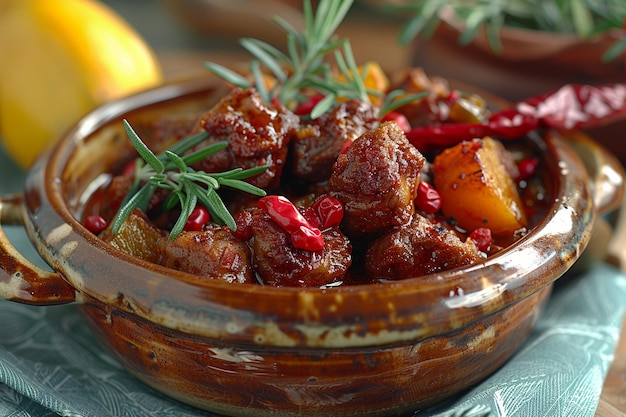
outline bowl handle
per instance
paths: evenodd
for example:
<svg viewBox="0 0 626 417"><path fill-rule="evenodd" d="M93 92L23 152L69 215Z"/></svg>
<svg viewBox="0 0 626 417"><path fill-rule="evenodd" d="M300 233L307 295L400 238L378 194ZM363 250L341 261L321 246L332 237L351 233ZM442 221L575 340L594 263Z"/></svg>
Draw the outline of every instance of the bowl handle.
<svg viewBox="0 0 626 417"><path fill-rule="evenodd" d="M560 131L561 135L566 138L581 159L590 177L595 207L599 215L604 215L612 212L622 206L625 189L624 190L626 174L623 167L618 158L581 131Z"/></svg>
<svg viewBox="0 0 626 417"><path fill-rule="evenodd" d="M626 272L626 178L624 168L618 158L611 154L607 150L580 131L560 131L561 135L566 138L581 159L590 176L594 197L594 203L600 216L596 224L588 249L593 253L591 257L595 259L602 259ZM613 212L616 214L614 222L610 221L610 217L605 215Z"/></svg>
<svg viewBox="0 0 626 417"><path fill-rule="evenodd" d="M0 197L0 298L22 303L36 305L49 305L70 303L76 301L76 290L58 273L48 271L36 265L21 254L9 240L1 225L24 225L23 204L23 196L19 194Z"/></svg>

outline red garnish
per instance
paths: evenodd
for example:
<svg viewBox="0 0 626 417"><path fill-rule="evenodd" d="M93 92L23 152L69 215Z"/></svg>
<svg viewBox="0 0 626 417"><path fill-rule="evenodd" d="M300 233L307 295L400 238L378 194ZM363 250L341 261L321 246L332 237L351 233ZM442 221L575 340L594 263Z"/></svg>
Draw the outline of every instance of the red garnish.
<svg viewBox="0 0 626 417"><path fill-rule="evenodd" d="M292 244L297 248L304 249L310 251L321 251L324 247L324 241L321 232L318 228L308 227L301 225L296 232L290 234Z"/></svg>
<svg viewBox="0 0 626 417"><path fill-rule="evenodd" d="M201 231L206 223L210 222L210 215L206 208L202 206L196 206L188 218L184 228L185 231Z"/></svg>
<svg viewBox="0 0 626 417"><path fill-rule="evenodd" d="M518 165L519 176L517 177L517 181L521 181L527 179L535 174L538 165L540 161L537 157L530 158L524 159L518 162L517 167Z"/></svg>
<svg viewBox="0 0 626 417"><path fill-rule="evenodd" d="M107 221L102 217L98 215L90 215L85 218L84 225L89 231L97 235L104 231L108 225Z"/></svg>
<svg viewBox="0 0 626 417"><path fill-rule="evenodd" d="M298 104L296 108L294 109L294 113L301 116L305 115L309 115L315 107L325 96L321 94L317 94L312 96L303 102Z"/></svg>
<svg viewBox="0 0 626 417"><path fill-rule="evenodd" d="M311 225L309 222L295 205L285 197L276 195L272 195L261 198L256 205L263 210L286 232L291 235L293 245L298 248L313 251L321 250L324 246L323 236L318 228Z"/></svg>
<svg viewBox="0 0 626 417"><path fill-rule="evenodd" d="M490 228L477 228L470 233L469 238L476 244L477 248L483 252L488 253L493 243L492 234Z"/></svg>
<svg viewBox="0 0 626 417"><path fill-rule="evenodd" d="M342 145L340 152L340 154L345 154L353 143L353 140L351 139L347 139Z"/></svg>
<svg viewBox="0 0 626 417"><path fill-rule="evenodd" d="M325 229L335 226L338 226L342 221L344 214L344 206L342 202L335 198L330 196L325 196L315 201L311 207L315 212L320 223L318 227Z"/></svg>
<svg viewBox="0 0 626 417"><path fill-rule="evenodd" d="M252 226L252 215L250 211L246 210L239 212L235 219L236 225L236 230L232 231L233 236L238 239L242 241L246 241L252 238L253 233Z"/></svg>
<svg viewBox="0 0 626 417"><path fill-rule="evenodd" d="M391 121L395 122L405 133L411 131L411 126L409 121L406 116L398 112L389 112L382 117L382 122Z"/></svg>
<svg viewBox="0 0 626 417"><path fill-rule="evenodd" d="M437 190L430 184L426 182L422 181L418 187L415 203L418 209L426 213L431 214L435 213L441 209L442 204L441 197Z"/></svg>
<svg viewBox="0 0 626 417"><path fill-rule="evenodd" d="M136 167L136 159L134 159L128 163L124 168L122 172L122 175L126 176L129 175L134 175Z"/></svg>
<svg viewBox="0 0 626 417"><path fill-rule="evenodd" d="M485 123L444 124L433 126L422 126L413 128L406 134L409 141L422 151L443 147L450 147L462 141L487 136L494 136L506 139L512 139L520 137L539 127L558 129L576 129L597 127L626 117L626 84L618 84L599 86L569 84L549 93L533 97L518 103L512 107L496 113Z"/></svg>

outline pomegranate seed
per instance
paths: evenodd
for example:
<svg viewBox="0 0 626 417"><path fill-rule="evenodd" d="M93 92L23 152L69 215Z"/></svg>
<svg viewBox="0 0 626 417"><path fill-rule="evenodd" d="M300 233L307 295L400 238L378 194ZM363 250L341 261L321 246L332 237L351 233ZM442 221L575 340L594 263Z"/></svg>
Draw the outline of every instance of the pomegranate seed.
<svg viewBox="0 0 626 417"><path fill-rule="evenodd" d="M183 230L190 231L198 231L202 230L204 226L210 219L210 215L206 208L202 206L196 206L193 210L191 214L188 218Z"/></svg>
<svg viewBox="0 0 626 417"><path fill-rule="evenodd" d="M97 235L104 231L108 225L107 221L102 217L98 215L90 215L85 218L84 225L89 231Z"/></svg>
<svg viewBox="0 0 626 417"><path fill-rule="evenodd" d="M329 228L340 224L344 215L344 207L341 201L333 197L325 196L315 201L312 207L315 212L319 220L320 226L323 229Z"/></svg>
<svg viewBox="0 0 626 417"><path fill-rule="evenodd" d="M490 228L477 228L470 233L469 238L473 240L479 250L483 252L488 252L493 244L492 234Z"/></svg>
<svg viewBox="0 0 626 417"><path fill-rule="evenodd" d="M430 184L426 182L422 181L418 187L415 203L418 209L426 213L431 214L435 213L441 209L442 204L441 197L437 190Z"/></svg>
<svg viewBox="0 0 626 417"><path fill-rule="evenodd" d="M312 96L303 102L298 104L294 110L294 113L298 115L309 115L315 107L325 96L321 94L317 94Z"/></svg>
<svg viewBox="0 0 626 417"><path fill-rule="evenodd" d="M128 163L124 168L122 172L122 175L126 176L129 175L134 175L136 166L136 159L134 159Z"/></svg>
<svg viewBox="0 0 626 417"><path fill-rule="evenodd" d="M236 223L236 230L232 231L233 236L237 239L242 241L246 241L252 238L253 234L252 223L252 215L250 211L246 210L240 212L235 219Z"/></svg>

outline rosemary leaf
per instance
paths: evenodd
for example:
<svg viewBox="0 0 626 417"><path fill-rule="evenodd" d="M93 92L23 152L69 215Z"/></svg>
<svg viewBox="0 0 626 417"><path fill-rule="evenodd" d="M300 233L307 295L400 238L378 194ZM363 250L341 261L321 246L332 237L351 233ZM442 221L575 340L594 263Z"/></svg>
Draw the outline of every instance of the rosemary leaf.
<svg viewBox="0 0 626 417"><path fill-rule="evenodd" d="M157 187L154 182L150 181L146 183L122 205L114 219L112 227L112 233L114 234L118 232L120 227L128 217L133 210L138 209L145 212L152 196Z"/></svg>
<svg viewBox="0 0 626 417"><path fill-rule="evenodd" d="M208 132L204 131L196 134L191 135L176 142L171 146L168 150L178 155L182 155L192 148L196 146L209 137ZM216 152L222 149L216 149L215 152Z"/></svg>
<svg viewBox="0 0 626 417"><path fill-rule="evenodd" d="M233 71L219 64L208 62L202 63L205 68L212 72L216 75L230 83L241 88L250 88L252 85L248 79Z"/></svg>
<svg viewBox="0 0 626 417"><path fill-rule="evenodd" d="M195 163L203 160L224 149L228 146L228 142L224 141L220 141L212 144L206 147L193 152L182 157L183 160L186 165L191 165Z"/></svg>
<svg viewBox="0 0 626 417"><path fill-rule="evenodd" d="M158 173L164 172L164 167L162 161L157 158L155 154L151 151L139 137L131 126L126 119L123 119L123 124L128 137L135 148L144 161L148 164Z"/></svg>
<svg viewBox="0 0 626 417"><path fill-rule="evenodd" d="M254 195L263 197L267 194L264 190L246 182L240 180L236 180L222 177L217 180L221 185L225 186L245 192Z"/></svg>
<svg viewBox="0 0 626 417"><path fill-rule="evenodd" d="M317 118L328 111L333 105L336 99L336 97L333 93L328 94L321 100L315 105L310 114L310 116L313 120Z"/></svg>
<svg viewBox="0 0 626 417"><path fill-rule="evenodd" d="M197 197L193 190L188 189L188 187L184 187L185 191L184 196L180 197L182 210L176 222L172 228L169 235L169 240L172 240L182 232L187 221L193 210L196 206L197 202Z"/></svg>
<svg viewBox="0 0 626 417"><path fill-rule="evenodd" d="M269 165L262 165L257 167L249 168L244 170L240 168L234 169L230 171L223 173L224 174L219 176L230 179L237 179L239 180L249 178L255 176L264 172L269 168Z"/></svg>
<svg viewBox="0 0 626 417"><path fill-rule="evenodd" d="M187 168L187 166L185 162L181 157L174 153L170 151L166 151L165 154L169 159L180 171L181 172L186 172Z"/></svg>
<svg viewBox="0 0 626 417"><path fill-rule="evenodd" d="M236 224L234 219L222 201L217 194L215 190L211 188L205 193L201 193L197 194L198 199L199 199L211 214L212 218L220 221L232 230L236 230Z"/></svg>
<svg viewBox="0 0 626 417"><path fill-rule="evenodd" d="M254 56L264 65L268 68L271 72L280 82L284 82L286 78L284 71L280 64L280 61L287 61L287 57L275 48L263 41L248 38L240 39L240 44Z"/></svg>

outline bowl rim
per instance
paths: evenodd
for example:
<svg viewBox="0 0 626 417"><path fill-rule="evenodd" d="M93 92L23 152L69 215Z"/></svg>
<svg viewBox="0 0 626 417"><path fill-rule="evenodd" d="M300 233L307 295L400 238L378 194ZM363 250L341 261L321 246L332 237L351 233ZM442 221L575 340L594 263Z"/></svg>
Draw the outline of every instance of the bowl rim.
<svg viewBox="0 0 626 417"><path fill-rule="evenodd" d="M76 218L62 197L62 174L71 152L99 128L120 119L126 114L160 103L176 100L216 88L215 79L207 77L166 84L101 106L87 115L63 136L53 149L37 161L27 178L27 229L43 258L90 302L101 302L140 316L157 324L207 337L241 337L241 341L258 344L343 347L410 342L452 331L472 323L485 315L495 313L549 285L569 269L587 245L597 213L593 206L588 174L577 155L556 132L547 132L541 137L533 138L546 158L555 195L545 215L528 234L502 251L470 266L392 282L321 288L270 287L232 284L217 280L205 280L202 285L195 284L193 275L138 259L114 249L87 230ZM84 280L85 269L70 257L59 257L61 243L47 239L52 228L65 227L69 236L87 253L79 259L96 259L99 267L105 262L119 262L126 270L126 279L136 279L131 274L150 275L142 291L140 283L114 290L92 279ZM39 202L34 202L33 192L52 207L47 211L54 219L50 225L42 225ZM241 334L239 326L256 329L248 334ZM158 296L159 288L169 290Z"/></svg>

